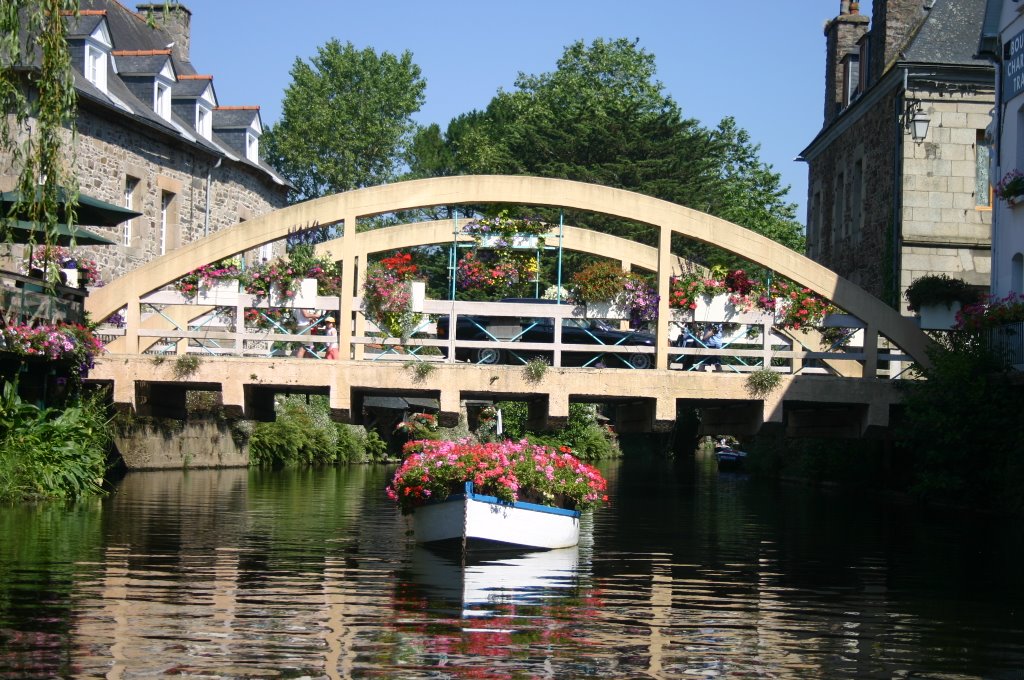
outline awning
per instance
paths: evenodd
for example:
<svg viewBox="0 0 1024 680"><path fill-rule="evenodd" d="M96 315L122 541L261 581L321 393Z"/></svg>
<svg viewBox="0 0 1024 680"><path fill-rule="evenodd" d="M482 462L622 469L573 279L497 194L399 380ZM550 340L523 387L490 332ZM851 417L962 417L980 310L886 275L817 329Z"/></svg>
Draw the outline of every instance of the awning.
<svg viewBox="0 0 1024 680"><path fill-rule="evenodd" d="M76 225L111 227L116 226L130 219L141 216L142 213L79 193L77 199L77 204L74 209ZM0 192L0 215L7 215L20 220L30 220L31 216L22 211L12 215L11 212L19 202L22 194L18 191ZM69 221L69 214L66 209L71 193L62 187L58 187L58 219L66 226ZM35 200L40 200L42 195L41 187L37 187Z"/></svg>
<svg viewBox="0 0 1024 680"><path fill-rule="evenodd" d="M109 238L84 229L80 227L70 227L66 224L60 223L56 225L57 241L51 245L67 246L74 245L80 246L97 245L117 245L118 241ZM39 244L45 243L46 236L44 227L35 223L22 220L8 220L3 222L4 226L10 229L11 243L24 244L31 242Z"/></svg>

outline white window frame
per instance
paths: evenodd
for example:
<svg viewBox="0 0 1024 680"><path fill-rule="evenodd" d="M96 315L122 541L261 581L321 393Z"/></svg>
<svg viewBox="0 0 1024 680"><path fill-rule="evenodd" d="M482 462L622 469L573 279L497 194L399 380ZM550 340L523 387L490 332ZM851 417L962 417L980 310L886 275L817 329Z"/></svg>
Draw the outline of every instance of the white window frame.
<svg viewBox="0 0 1024 680"><path fill-rule="evenodd" d="M107 92L107 63L108 55L107 51L97 46L90 43L86 43L85 48L85 57L84 62L86 79L103 92Z"/></svg>
<svg viewBox="0 0 1024 680"><path fill-rule="evenodd" d="M255 134L252 130L246 130L246 141L245 150L247 159L255 163L259 161L259 136Z"/></svg>
<svg viewBox="0 0 1024 680"><path fill-rule="evenodd" d="M170 192L164 191L161 195L160 233L159 238L159 253L161 256L166 254L167 250L167 244L169 213L171 203L174 198L174 194Z"/></svg>
<svg viewBox="0 0 1024 680"><path fill-rule="evenodd" d="M130 210L134 210L134 193L137 188L139 183L139 179L126 174L124 188L124 207ZM129 219L124 222L123 245L127 247L131 247L133 219Z"/></svg>
<svg viewBox="0 0 1024 680"><path fill-rule="evenodd" d="M153 108L155 113L165 120L170 120L171 110L171 87L158 79L155 83Z"/></svg>
<svg viewBox="0 0 1024 680"><path fill-rule="evenodd" d="M195 129L201 136L207 139L212 139L212 117L213 119L212 109L197 101Z"/></svg>

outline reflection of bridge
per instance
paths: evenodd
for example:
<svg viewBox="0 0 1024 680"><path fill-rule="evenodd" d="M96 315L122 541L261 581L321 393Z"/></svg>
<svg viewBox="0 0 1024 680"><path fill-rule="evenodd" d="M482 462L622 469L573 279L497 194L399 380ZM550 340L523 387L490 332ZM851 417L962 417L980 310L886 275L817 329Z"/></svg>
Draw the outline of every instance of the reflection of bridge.
<svg viewBox="0 0 1024 680"><path fill-rule="evenodd" d="M374 393L439 399L442 416L450 421L466 398L513 398L532 402L534 416L559 421L567 415L569 401L616 402L619 428L645 430L672 422L679 402L701 403L706 430L741 434L756 430L762 423L784 423L795 434L831 426L831 431L854 436L888 424L889 407L898 400L892 381L902 360L926 361L927 338L910 320L834 273L780 245L734 224L670 203L625 191L561 180L488 176L421 180L359 190L298 204L219 232L169 254L92 293L87 308L99 320L124 307L127 325L90 377L113 384L115 401L154 415L175 415L183 409L185 389L221 390L224 405L254 419L272 417L272 394L283 391L325 393L337 417L359 423L363 397ZM319 361L267 356L268 342L308 340L309 336L246 330L242 310L255 305L245 295L229 302L231 321L222 327L197 326L194 319L209 318L212 307L188 304L174 292L154 292L196 267L285 237L291 228L335 224L344 235L321 247L342 263L342 291L357 291L368 254L419 245L452 242L453 224L444 220L357 233L355 226L359 218L421 207L488 203L556 206L601 213L652 225L658 234L658 247L652 248L587 230L565 227L563 247L603 255L656 272L661 301L656 344L648 353L656 368L644 371L560 367L561 352L585 350L599 355L606 347L559 345L540 347L506 344L506 349L550 350L554 365L539 382L529 382L521 367L454 364L455 338L408 340L413 356L396 354L391 347L400 342L372 337L355 295L316 298L309 306L338 313L340 361ZM788 335L772 327L770 319L740 318L730 320L755 326L758 346L722 349L721 354L738 357L737 369L719 374L685 372L670 360L680 351L670 346L671 317L666 294L675 261L668 248L673 233L708 242L760 264L829 299L862 323L860 346L854 351L832 351L811 335ZM774 361L784 360L782 386L762 401L749 396L742 371ZM207 355L185 376L176 361L153 362L153 343ZM427 301L425 312L457 315L482 311L469 303ZM433 372L408 370L408 360L435 361ZM580 316L570 309L551 307L548 318ZM428 347L447 347L448 360L427 356ZM826 368L810 374L808 360ZM691 353L707 356L711 351L698 348ZM886 347L899 347L903 352L886 353Z"/></svg>

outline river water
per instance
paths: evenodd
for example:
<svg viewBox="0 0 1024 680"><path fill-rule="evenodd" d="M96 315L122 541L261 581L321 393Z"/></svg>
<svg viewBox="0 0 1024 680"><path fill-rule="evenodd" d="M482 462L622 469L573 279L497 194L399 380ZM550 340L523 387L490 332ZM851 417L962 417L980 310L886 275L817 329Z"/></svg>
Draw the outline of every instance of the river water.
<svg viewBox="0 0 1024 680"><path fill-rule="evenodd" d="M585 518L579 549L519 555L461 565L412 544L405 521L382 493L391 469L383 465L272 474L241 469L130 473L108 498L77 505L0 509L0 673L5 678L583 678L1024 678L1024 597L1021 528L1013 523L952 512L921 511L860 495L848 496L717 472L711 459L700 456L677 462L639 456L601 466L610 482L611 504Z"/></svg>

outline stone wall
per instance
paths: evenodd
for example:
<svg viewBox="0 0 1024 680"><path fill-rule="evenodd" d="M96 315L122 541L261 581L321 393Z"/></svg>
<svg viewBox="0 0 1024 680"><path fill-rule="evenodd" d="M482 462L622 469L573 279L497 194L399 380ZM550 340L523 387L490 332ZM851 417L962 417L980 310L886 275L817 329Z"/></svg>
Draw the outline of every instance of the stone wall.
<svg viewBox="0 0 1024 680"><path fill-rule="evenodd" d="M83 193L117 205L125 205L126 178L137 179L132 208L145 214L130 222L131 236L130 245L80 247L75 250L98 262L103 281L107 282L159 256L162 200L164 192L175 195L168 209L169 230L166 247L169 251L216 231L285 206L287 202L287 189L272 180L267 173L243 162L225 159L216 167L217 157L196 147L176 141L158 131L135 124L105 110L92 110L84 106L79 111L73 155L68 134L67 159ZM12 167L10 157L0 154L1 189L13 187L18 168ZM113 228L94 229L121 244L125 234L126 224ZM210 173L209 219L207 220L207 177Z"/></svg>
<svg viewBox="0 0 1024 680"><path fill-rule="evenodd" d="M131 243L127 246L87 248L88 256L98 260L105 282L160 255L161 200L165 191L174 194L169 216L168 251L202 237L207 230L211 233L284 206L287 192L263 172L243 163L224 159L219 168L215 167L217 159L211 155L183 144L165 143L159 134L127 127L88 111L79 115L75 166L81 191L112 203L123 204L126 177L138 179L132 207L145 215L131 221ZM120 241L125 230L123 226L106 231ZM207 176L208 172L210 177L209 216L207 220Z"/></svg>
<svg viewBox="0 0 1024 680"><path fill-rule="evenodd" d="M894 180L893 143L898 131L893 111L895 94L891 93L861 114L836 140L809 162L809 206L818 213L808 218L808 255L878 297L885 299L886 279L893 260L887 255L893 214ZM859 205L853 205L857 192L853 186L858 161L860 165L861 188Z"/></svg>
<svg viewBox="0 0 1024 680"><path fill-rule="evenodd" d="M900 91L894 87L865 109L848 111L856 117L831 144L809 162L808 217L808 255L879 297L905 309L902 293L912 280L926 273L944 273L981 286L988 282L991 209L985 204L990 198L976 196L978 138L990 122L991 94L911 92L908 96L920 98L931 120L927 140L917 145L899 125ZM893 224L899 224L898 243L892 229Z"/></svg>
<svg viewBox="0 0 1024 680"><path fill-rule="evenodd" d="M212 421L172 421L174 426L163 426L156 422L137 422L129 434L119 434L115 436L115 445L128 470L136 470L229 467L246 467L249 459L248 445L239 445L233 440L230 424Z"/></svg>

